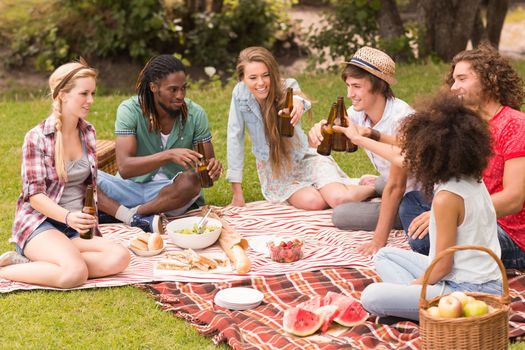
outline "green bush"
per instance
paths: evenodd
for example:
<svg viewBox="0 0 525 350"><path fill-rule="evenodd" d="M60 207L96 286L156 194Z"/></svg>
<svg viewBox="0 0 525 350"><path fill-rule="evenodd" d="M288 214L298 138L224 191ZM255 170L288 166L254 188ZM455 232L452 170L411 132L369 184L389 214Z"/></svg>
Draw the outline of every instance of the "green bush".
<svg viewBox="0 0 525 350"><path fill-rule="evenodd" d="M50 71L63 62L76 58L81 55L88 58L129 57L134 60L144 62L153 55L160 53L177 53L193 64L220 68L225 67L231 69L239 51L248 46L255 45L264 46L271 49L277 38L282 37L288 28L285 9L289 8L295 0L225 0L221 11L213 13L201 12L190 12L182 0L171 2L155 0L55 0L34 13L31 20L26 23L21 23L20 29L14 32L11 41L12 53L7 65L22 66L29 59L34 59L35 66L40 70Z"/></svg>
<svg viewBox="0 0 525 350"><path fill-rule="evenodd" d="M289 26L285 9L291 6L292 1L276 1L231 0L225 1L222 13L209 13L211 14L195 13L191 15L193 27L187 33L187 55L194 64L208 66L233 68L238 53L243 49L250 46L262 46L271 49L277 39L284 39L284 35Z"/></svg>
<svg viewBox="0 0 525 350"><path fill-rule="evenodd" d="M376 19L380 6L380 0L356 0L352 1L344 0L335 0L333 3L333 8L331 12L327 13L321 23L321 29L315 30L312 26L308 38L309 47L317 49L318 53L315 58L317 62L321 64L327 61L327 54L333 61L341 57L349 58L360 46L377 46L378 40L378 29ZM329 49L328 54L325 50L325 47Z"/></svg>

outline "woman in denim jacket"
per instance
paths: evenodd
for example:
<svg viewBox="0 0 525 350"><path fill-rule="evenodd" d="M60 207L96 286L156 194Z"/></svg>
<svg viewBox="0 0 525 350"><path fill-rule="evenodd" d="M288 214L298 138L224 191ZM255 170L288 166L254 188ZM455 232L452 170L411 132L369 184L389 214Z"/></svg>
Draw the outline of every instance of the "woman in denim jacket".
<svg viewBox="0 0 525 350"><path fill-rule="evenodd" d="M303 113L312 107L310 102L300 96L294 95L291 122L294 126L294 137L280 137L277 126L278 116L284 103L286 88L292 87L295 94L301 92L297 80L291 79L282 80L274 57L269 51L261 47L250 47L241 51L236 69L239 81L233 91L228 121L227 154L228 165L227 180L232 183L232 206L244 206L245 202L241 186L244 157L244 131L246 126L252 142L252 152L256 158L258 174L264 198L272 202L287 202L298 208L308 210L321 210L351 200L350 181L348 177L338 166L332 158L318 155L315 149L309 148L307 138L300 125L299 121Z"/></svg>

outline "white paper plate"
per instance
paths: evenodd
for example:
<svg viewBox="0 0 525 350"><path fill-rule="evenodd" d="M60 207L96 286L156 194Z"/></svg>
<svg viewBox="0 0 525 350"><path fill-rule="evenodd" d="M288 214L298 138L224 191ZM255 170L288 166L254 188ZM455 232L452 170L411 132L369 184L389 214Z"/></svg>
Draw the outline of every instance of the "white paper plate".
<svg viewBox="0 0 525 350"><path fill-rule="evenodd" d="M261 303L264 297L263 293L257 290L251 288L241 287L236 287L234 288L227 288L219 291L215 296L214 300L217 305L236 310L243 310L256 307Z"/></svg>
<svg viewBox="0 0 525 350"><path fill-rule="evenodd" d="M275 235L264 235L266 236L252 237L248 238L248 243L249 245L253 250L266 256L269 256L269 251L267 245L268 241L275 241L278 237Z"/></svg>

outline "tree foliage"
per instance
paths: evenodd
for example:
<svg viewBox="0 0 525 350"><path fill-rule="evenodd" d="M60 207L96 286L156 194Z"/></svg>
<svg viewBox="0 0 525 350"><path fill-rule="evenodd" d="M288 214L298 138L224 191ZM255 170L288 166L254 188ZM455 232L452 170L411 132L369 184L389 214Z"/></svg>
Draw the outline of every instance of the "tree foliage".
<svg viewBox="0 0 525 350"><path fill-rule="evenodd" d="M410 1L390 0L332 0L333 10L325 15L319 30L311 30L308 41L311 47L318 52L318 62L323 63L329 57L336 61L342 57L349 57L361 46L370 45L381 49L388 53L397 61L412 61L416 56L421 59L429 56L448 61L456 54L465 49L470 39L476 47L482 38L488 40L497 48L509 0L414 0ZM402 22L398 7L400 3L406 4L416 4L418 22L411 19Z"/></svg>
<svg viewBox="0 0 525 350"><path fill-rule="evenodd" d="M287 29L286 9L290 7L294 0L172 0L54 0L51 6L36 12L33 20L17 30L11 43L12 54L8 64L13 65L21 65L31 58L39 70L53 70L57 65L81 55L88 58L128 57L134 60L143 62L153 55L160 53L176 53L180 56L188 58L195 64L221 67L232 64L238 52L246 46L259 45L270 48Z"/></svg>

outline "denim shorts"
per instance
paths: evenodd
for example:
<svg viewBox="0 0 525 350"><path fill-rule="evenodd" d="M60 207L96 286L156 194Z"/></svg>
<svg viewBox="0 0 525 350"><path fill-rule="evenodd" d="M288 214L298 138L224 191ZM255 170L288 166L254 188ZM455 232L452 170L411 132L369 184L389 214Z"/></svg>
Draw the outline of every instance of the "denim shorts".
<svg viewBox="0 0 525 350"><path fill-rule="evenodd" d="M139 183L128 179L123 179L117 176L111 175L99 170L97 173L97 185L102 192L122 205L128 208L132 208L150 201L157 197L162 188L171 184L172 182L180 173L179 173L171 180L167 179L163 180L151 181L143 183Z"/></svg>
<svg viewBox="0 0 525 350"><path fill-rule="evenodd" d="M63 233L69 238L72 239L80 236L77 231L63 223L57 221L49 218L44 221L29 235L24 244L24 247L20 247L17 243L16 247L16 251L20 254L24 256L24 252L25 246L29 241L41 233L50 230L57 230Z"/></svg>

